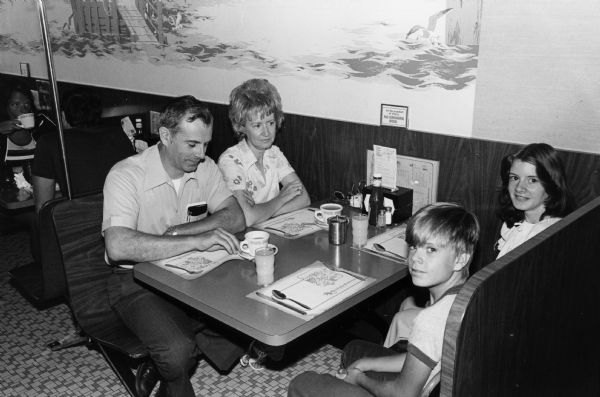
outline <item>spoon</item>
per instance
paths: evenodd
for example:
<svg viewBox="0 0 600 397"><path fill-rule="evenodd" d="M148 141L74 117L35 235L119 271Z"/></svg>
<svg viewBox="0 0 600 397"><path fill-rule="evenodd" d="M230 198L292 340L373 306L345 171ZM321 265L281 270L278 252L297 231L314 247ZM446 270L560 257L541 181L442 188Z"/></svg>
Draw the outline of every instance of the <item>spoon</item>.
<svg viewBox="0 0 600 397"><path fill-rule="evenodd" d="M304 304L293 299L287 297L282 291L276 290L272 290L272 294L276 299L283 300L288 300L295 303L300 306L308 310L312 310L310 309L312 308Z"/></svg>
<svg viewBox="0 0 600 397"><path fill-rule="evenodd" d="M397 257L406 260L404 259L407 259L402 256L393 252L389 251L382 245L378 243L374 243L373 246L375 249L377 251Z"/></svg>

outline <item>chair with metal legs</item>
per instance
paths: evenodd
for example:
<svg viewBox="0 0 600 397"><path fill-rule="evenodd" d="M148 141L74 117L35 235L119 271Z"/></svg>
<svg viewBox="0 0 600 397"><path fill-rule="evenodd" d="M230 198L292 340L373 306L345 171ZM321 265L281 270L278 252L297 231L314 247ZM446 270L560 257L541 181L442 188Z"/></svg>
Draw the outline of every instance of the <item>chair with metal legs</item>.
<svg viewBox="0 0 600 397"><path fill-rule="evenodd" d="M90 346L96 349L102 354L132 397L140 396L140 392L136 388L136 375L144 362L149 360L148 353L137 337L126 327L113 311L109 304L106 280L112 272L104 261L104 242L100 233L102 216L102 193L55 203L52 209L52 217L62 257L68 294L67 300L76 321L82 331L89 339Z"/></svg>

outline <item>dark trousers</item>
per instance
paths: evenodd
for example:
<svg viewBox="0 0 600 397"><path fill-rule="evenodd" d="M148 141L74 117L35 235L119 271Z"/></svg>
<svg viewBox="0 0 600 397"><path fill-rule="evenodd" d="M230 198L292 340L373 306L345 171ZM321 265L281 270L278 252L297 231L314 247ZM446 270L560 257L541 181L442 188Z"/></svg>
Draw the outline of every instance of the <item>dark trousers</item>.
<svg viewBox="0 0 600 397"><path fill-rule="evenodd" d="M132 271L115 270L108 280L109 301L113 309L124 323L140 340L147 349L159 372L169 396L178 397L195 396L190 380L191 373L197 362L198 354L203 353L221 370L228 370L244 352L242 348L224 338L190 315L177 303L136 283Z"/></svg>
<svg viewBox="0 0 600 397"><path fill-rule="evenodd" d="M372 397L371 393L361 387L350 384L329 374L319 374L311 371L300 374L291 381L288 390L288 397L316 397L320 396L335 397ZM382 357L400 354L396 351L391 349L385 348L380 345L370 342L358 340L354 340L347 344L344 348L341 360L341 367L346 368L355 361L361 358L368 357ZM390 380L398 376L398 373L367 372L366 375L374 379L385 380Z"/></svg>

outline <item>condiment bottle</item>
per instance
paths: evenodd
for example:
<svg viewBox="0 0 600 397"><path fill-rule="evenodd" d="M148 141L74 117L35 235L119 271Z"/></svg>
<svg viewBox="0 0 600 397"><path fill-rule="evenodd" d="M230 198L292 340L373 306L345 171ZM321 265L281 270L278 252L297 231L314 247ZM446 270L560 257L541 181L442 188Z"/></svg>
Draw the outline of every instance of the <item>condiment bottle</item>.
<svg viewBox="0 0 600 397"><path fill-rule="evenodd" d="M141 138L143 135L142 119L141 118L137 118L136 117L135 122L136 138Z"/></svg>
<svg viewBox="0 0 600 397"><path fill-rule="evenodd" d="M379 173L373 173L373 182L371 194L369 200L369 224L375 226L377 225L377 219L380 209L382 209L384 205L384 201L382 187L381 185L382 181L382 175Z"/></svg>
<svg viewBox="0 0 600 397"><path fill-rule="evenodd" d="M388 207L385 207L386 212L385 217L386 225L391 225L392 223L392 207L386 206Z"/></svg>
<svg viewBox="0 0 600 397"><path fill-rule="evenodd" d="M380 208L379 211L377 219L377 225L375 225L379 228L385 227L386 225L386 209L384 208Z"/></svg>

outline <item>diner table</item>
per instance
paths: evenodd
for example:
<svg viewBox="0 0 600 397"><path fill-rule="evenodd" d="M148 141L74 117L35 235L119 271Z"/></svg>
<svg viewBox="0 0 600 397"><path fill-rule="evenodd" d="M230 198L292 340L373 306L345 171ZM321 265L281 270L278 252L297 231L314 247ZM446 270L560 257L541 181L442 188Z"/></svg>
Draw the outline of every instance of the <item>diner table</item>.
<svg viewBox="0 0 600 397"><path fill-rule="evenodd" d="M257 279L254 262L244 259L235 259L227 261L209 272L197 278L189 280L150 262L137 264L134 268L134 275L136 279L257 340L272 346L279 346L287 344L316 328L396 282L409 275L405 261L391 259L366 251L353 248L351 225L349 226L345 245L334 245L329 243L328 230L323 229L300 238L290 239L271 233L269 242L277 246L279 251L276 255L274 276L276 281L318 261L333 267L337 267L374 279L368 285L345 300L324 312L308 319L288 313L273 306L247 296L262 287L257 284ZM376 234L375 227L369 230L370 235Z"/></svg>

